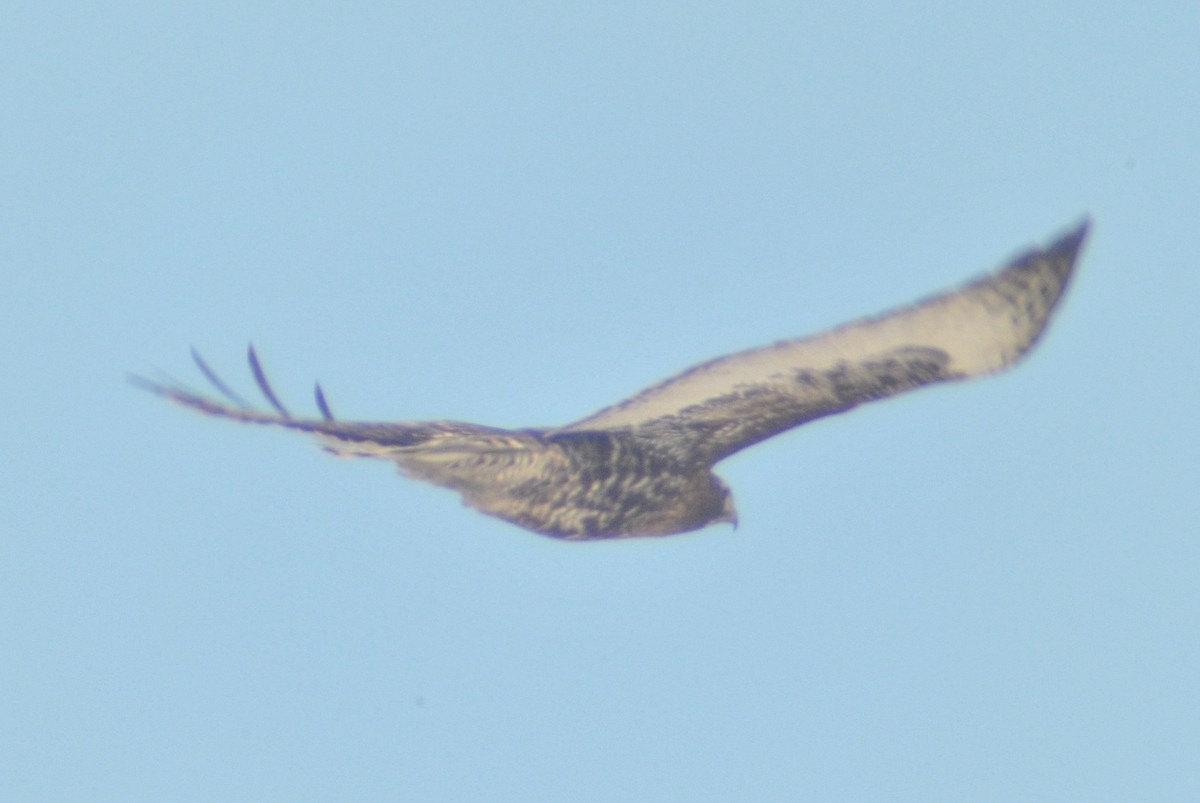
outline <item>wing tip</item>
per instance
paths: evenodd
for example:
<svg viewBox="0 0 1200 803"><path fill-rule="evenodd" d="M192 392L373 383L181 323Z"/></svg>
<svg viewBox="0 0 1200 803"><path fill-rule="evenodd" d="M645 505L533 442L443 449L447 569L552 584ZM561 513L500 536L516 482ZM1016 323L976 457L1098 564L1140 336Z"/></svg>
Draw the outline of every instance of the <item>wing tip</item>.
<svg viewBox="0 0 1200 803"><path fill-rule="evenodd" d="M247 358L254 378L262 395L284 420L292 420L292 415L279 400L267 379L253 344L249 343L247 351Z"/></svg>
<svg viewBox="0 0 1200 803"><path fill-rule="evenodd" d="M1045 251L1046 255L1053 259L1062 259L1071 264L1075 263L1092 226L1091 216L1085 214L1079 222L1071 229L1052 243Z"/></svg>
<svg viewBox="0 0 1200 803"><path fill-rule="evenodd" d="M1040 282L1049 282L1053 289L1050 293L1050 307L1056 305L1070 282L1092 224L1091 217L1085 215L1077 224L1045 245L1030 248L1000 269L997 273L1012 273L1041 277Z"/></svg>
<svg viewBox="0 0 1200 803"><path fill-rule="evenodd" d="M1040 258L1051 265L1053 273L1057 274L1060 285L1058 292L1059 299L1071 281L1081 253L1091 229L1092 223L1090 216L1086 214L1074 227L1059 237L1043 250Z"/></svg>
<svg viewBox="0 0 1200 803"><path fill-rule="evenodd" d="M314 394L316 403L320 413L325 421L330 422L336 421L327 402L323 389L318 381L314 387Z"/></svg>
<svg viewBox="0 0 1200 803"><path fill-rule="evenodd" d="M252 343L247 347L247 360L258 389L274 413L258 410L238 394L216 373L195 347L191 347L191 355L195 365L219 396L209 396L190 389L183 383L172 378L156 379L130 372L125 375L126 381L131 385L202 413L253 423L275 424L297 429L318 430L322 424L330 424L336 421L321 385L315 385L315 399L322 420L298 419L284 406L267 378L260 359Z"/></svg>
<svg viewBox="0 0 1200 803"><path fill-rule="evenodd" d="M167 395L167 388L161 383L128 371L125 375L126 382L134 387L159 395Z"/></svg>

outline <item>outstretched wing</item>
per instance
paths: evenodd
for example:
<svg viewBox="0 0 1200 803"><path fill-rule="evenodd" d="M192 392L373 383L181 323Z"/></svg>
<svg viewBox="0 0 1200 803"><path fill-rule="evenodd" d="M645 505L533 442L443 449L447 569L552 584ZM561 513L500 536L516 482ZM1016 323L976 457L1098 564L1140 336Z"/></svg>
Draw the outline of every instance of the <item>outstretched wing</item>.
<svg viewBox="0 0 1200 803"><path fill-rule="evenodd" d="M132 383L200 413L246 423L276 426L315 435L326 450L343 457L366 457L396 461L404 472L444 485L435 472L415 470L417 464L443 465L471 457L484 462L495 462L500 454L511 455L537 444L529 434L453 421L417 422L380 422L340 421L335 419L319 384L315 385L314 398L322 418L295 418L281 403L267 379L254 349L251 345L248 350L248 361L258 388L275 412L258 411L228 387L194 349L191 354L201 372L225 400L203 395L173 382L159 382L136 376L128 377Z"/></svg>
<svg viewBox="0 0 1200 803"><path fill-rule="evenodd" d="M877 316L853 322L817 335L726 356L696 366L615 405L568 426L566 430L633 430L693 457L712 463L775 434L809 421L928 384L988 375L1012 366L1038 341L1068 283L1089 223L1085 222L1044 249L1027 252L1000 270L954 290Z"/></svg>

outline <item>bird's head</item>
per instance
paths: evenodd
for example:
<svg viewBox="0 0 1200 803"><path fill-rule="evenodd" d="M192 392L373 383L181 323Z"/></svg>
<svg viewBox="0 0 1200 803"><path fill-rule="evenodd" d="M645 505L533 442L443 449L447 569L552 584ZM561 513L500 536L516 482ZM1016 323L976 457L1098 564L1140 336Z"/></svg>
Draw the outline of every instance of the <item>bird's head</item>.
<svg viewBox="0 0 1200 803"><path fill-rule="evenodd" d="M710 524L729 523L736 529L738 525L738 516L732 491L724 481L715 475L711 475L713 493L720 503L718 511L708 523Z"/></svg>

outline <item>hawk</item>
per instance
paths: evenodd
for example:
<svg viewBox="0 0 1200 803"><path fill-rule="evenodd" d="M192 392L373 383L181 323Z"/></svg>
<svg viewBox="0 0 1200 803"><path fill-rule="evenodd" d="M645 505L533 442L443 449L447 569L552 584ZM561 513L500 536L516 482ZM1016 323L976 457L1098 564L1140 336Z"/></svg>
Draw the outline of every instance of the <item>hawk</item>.
<svg viewBox="0 0 1200 803"><path fill-rule="evenodd" d="M341 421L335 418L318 383L314 398L321 417L295 418L278 399L252 346L248 350L249 367L271 411L257 410L234 393L193 349L192 355L200 371L225 400L196 393L177 384L130 377L136 384L195 411L240 422L276 426L311 434L332 454L396 462L402 475L459 491L465 505L541 534L571 541L669 535L738 520L730 488L711 471L716 463L743 449L799 425L927 385L991 375L1015 364L1037 343L1068 284L1088 228L1087 220L1043 249L1029 250L998 270L943 294L804 338L787 340L700 363L623 401L566 426L510 430L452 421L416 422Z"/></svg>

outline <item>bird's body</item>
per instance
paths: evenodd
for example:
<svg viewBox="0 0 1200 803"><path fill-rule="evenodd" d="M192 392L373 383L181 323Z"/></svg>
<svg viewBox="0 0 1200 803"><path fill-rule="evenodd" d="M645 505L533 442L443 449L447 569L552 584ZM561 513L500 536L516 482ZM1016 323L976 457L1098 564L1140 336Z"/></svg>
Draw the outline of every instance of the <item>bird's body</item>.
<svg viewBox="0 0 1200 803"><path fill-rule="evenodd" d="M250 362L256 381L276 412L261 412L248 407L195 355L202 372L233 404L211 399L173 385L136 380L151 390L198 411L245 422L275 425L311 433L334 455L392 460L404 475L459 491L468 506L545 535L574 540L675 534L737 519L729 489L710 469L718 460L794 426L921 386L991 374L1015 364L1039 339L1066 287L1087 229L1086 223L1042 251L1030 251L996 273L927 300L807 338L785 341L705 362L613 406L565 427L507 430L458 422L378 423L334 420L318 385L316 399L323 418L296 419L278 402L251 348Z"/></svg>

